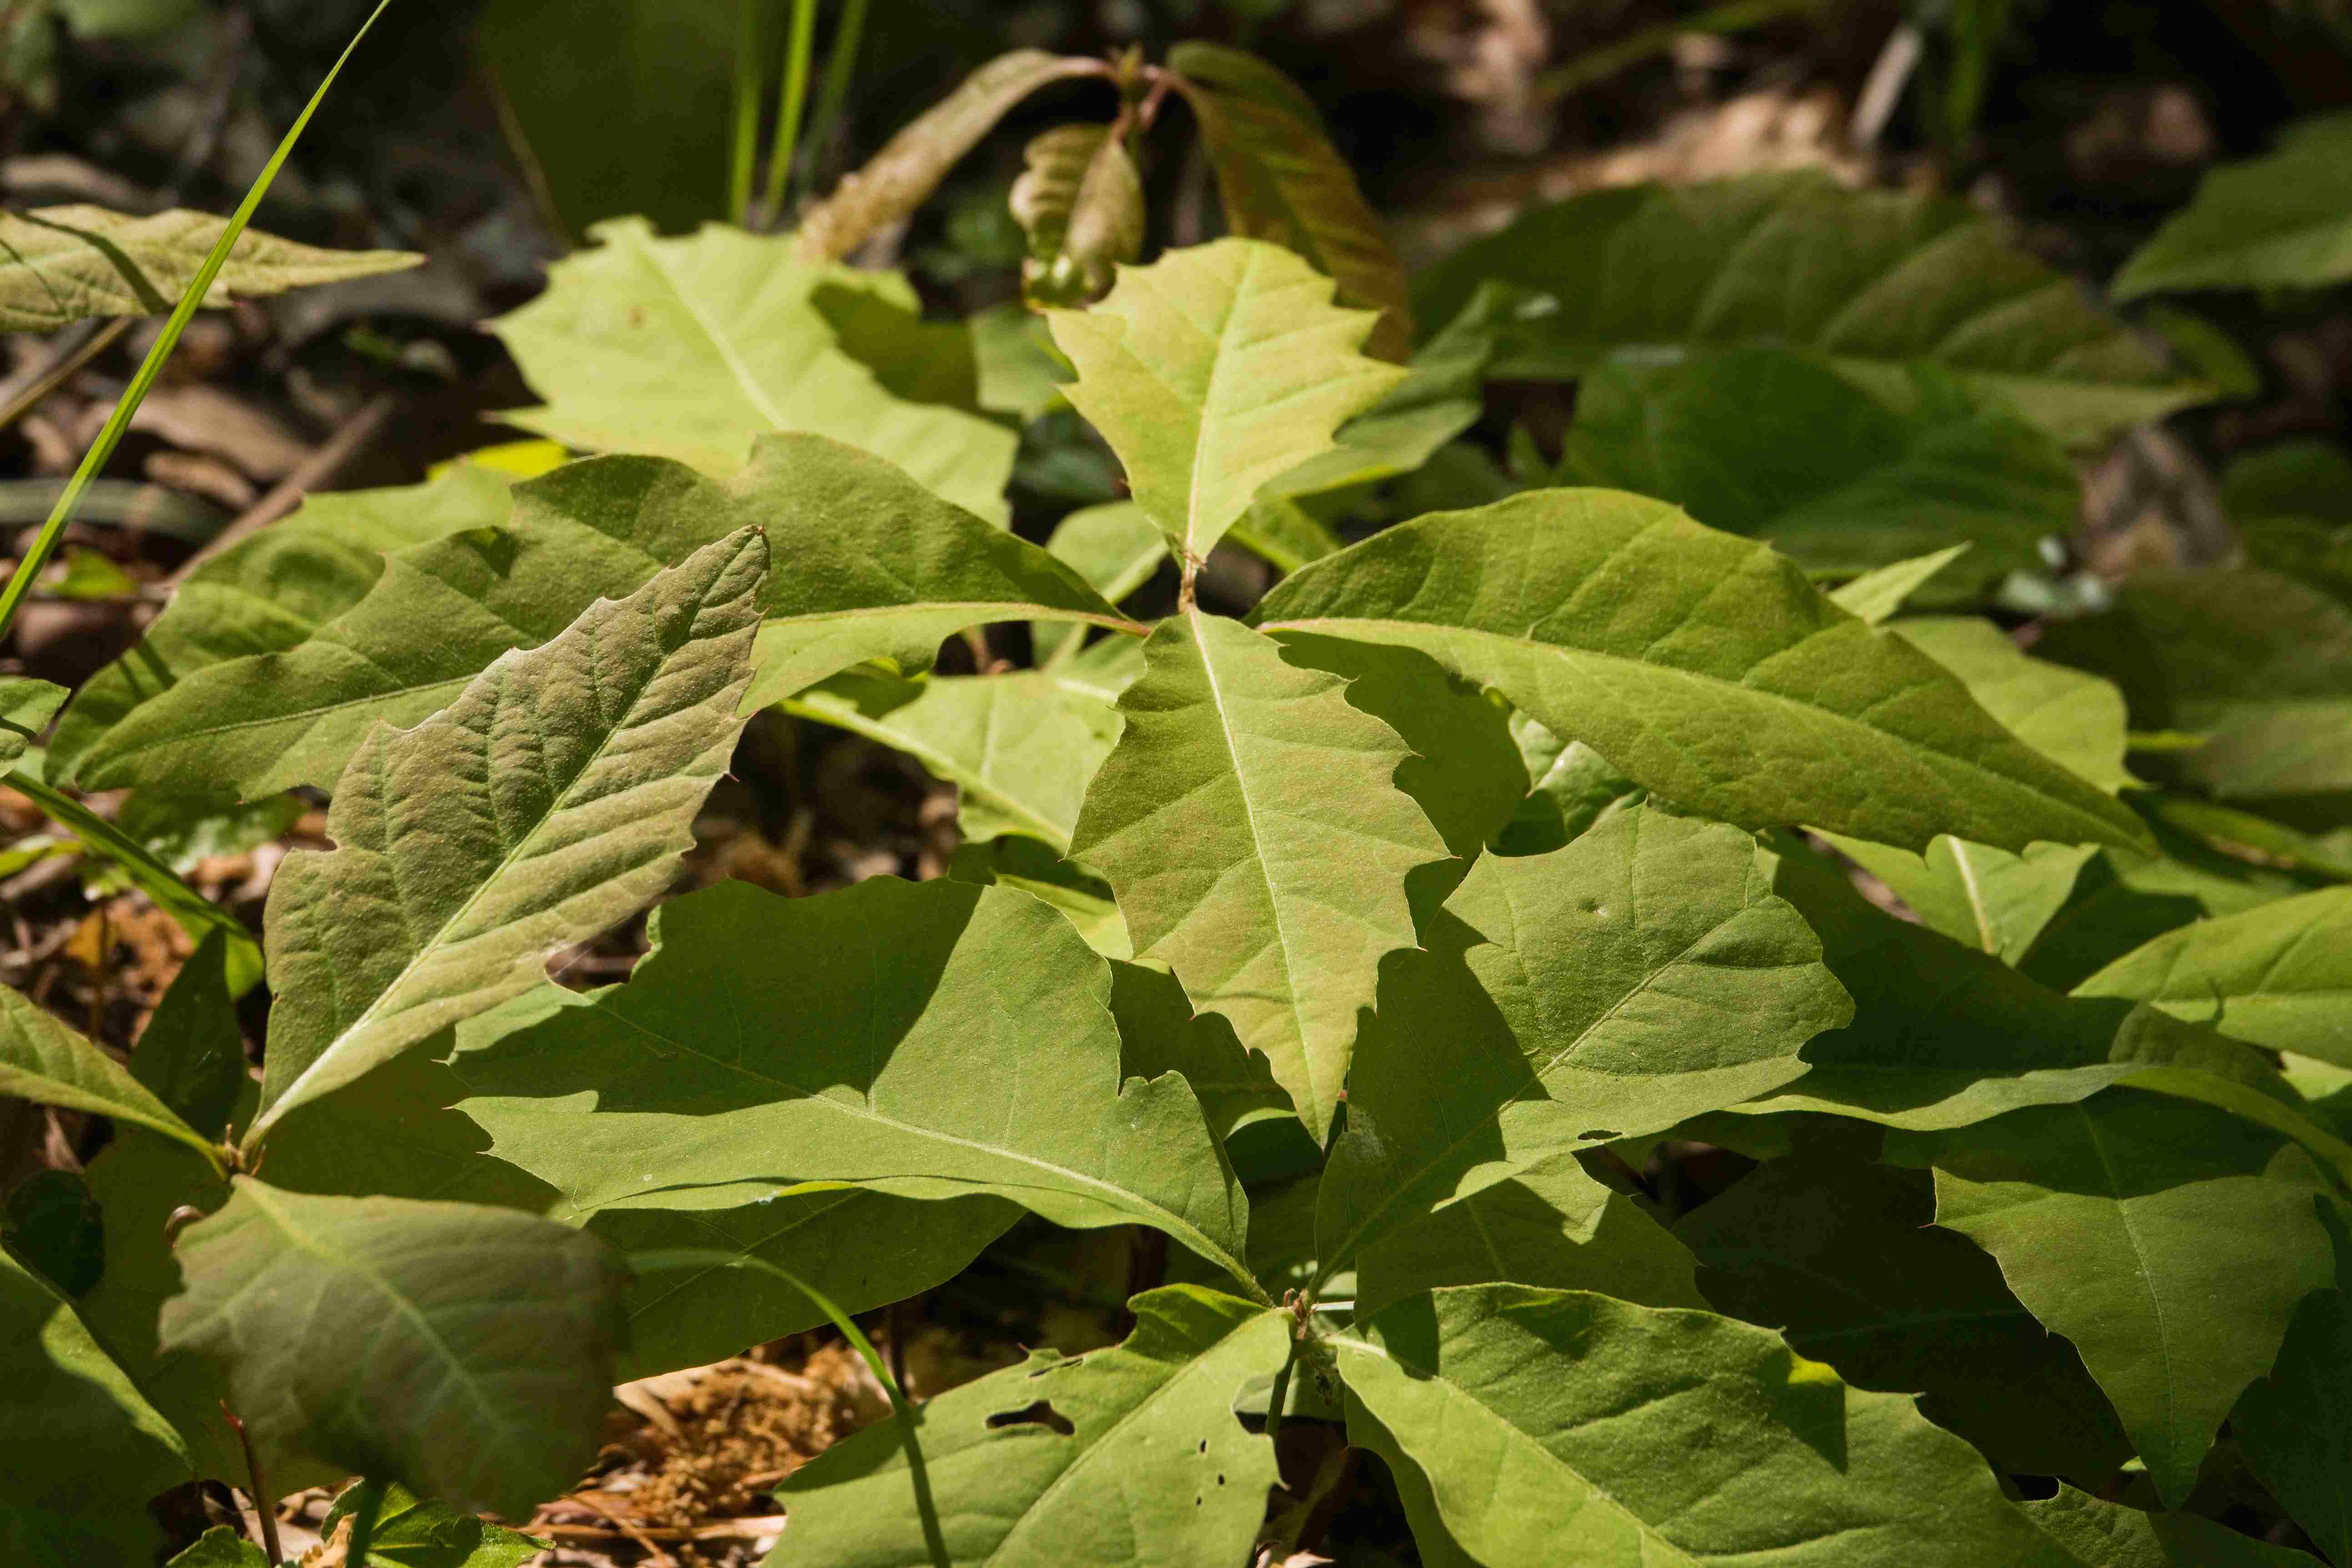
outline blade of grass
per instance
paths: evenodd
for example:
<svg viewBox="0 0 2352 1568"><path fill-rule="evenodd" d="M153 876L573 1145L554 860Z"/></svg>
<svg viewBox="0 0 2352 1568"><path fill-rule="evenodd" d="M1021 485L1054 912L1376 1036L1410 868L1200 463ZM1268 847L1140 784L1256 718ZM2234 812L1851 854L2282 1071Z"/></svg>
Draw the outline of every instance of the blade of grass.
<svg viewBox="0 0 2352 1568"><path fill-rule="evenodd" d="M739 16L733 104L734 118L730 171L730 212L738 226L750 227L760 117L764 83L760 52L759 0L738 0Z"/></svg>
<svg viewBox="0 0 2352 1568"><path fill-rule="evenodd" d="M806 103L808 80L814 48L814 33L816 7L815 0L794 0L781 93L779 118L766 182L763 205L771 222L782 222L785 215L784 204Z"/></svg>
<svg viewBox="0 0 2352 1568"><path fill-rule="evenodd" d="M804 179L814 175L814 164L837 132L854 79L869 0L846 0L833 36L817 105L810 121L802 153L803 162L812 166L799 172Z"/></svg>
<svg viewBox="0 0 2352 1568"><path fill-rule="evenodd" d="M84 493L110 460L129 424L177 345L188 323L208 296L233 249L344 66L393 0L381 0L320 86L268 161L170 316L161 335L63 492L35 540L0 591L0 632L4 634L60 538Z"/></svg>
<svg viewBox="0 0 2352 1568"><path fill-rule="evenodd" d="M260 950L251 932L230 912L206 899L144 846L75 800L21 771L0 778L0 786L26 795L52 819L75 835L88 851L119 866L140 890L173 918L191 937L199 941L210 931L220 930L228 941L227 979L232 995L241 996L263 977Z"/></svg>
<svg viewBox="0 0 2352 1568"><path fill-rule="evenodd" d="M867 1365L889 1398L898 1419L926 1541L936 1568L950 1568L950 1561L916 1434L918 1412L869 1339L836 1303L791 1271L761 1258L715 1249L680 1249L631 1254L627 1262L638 1275L689 1268L743 1268L771 1275L803 1295L831 1321Z"/></svg>

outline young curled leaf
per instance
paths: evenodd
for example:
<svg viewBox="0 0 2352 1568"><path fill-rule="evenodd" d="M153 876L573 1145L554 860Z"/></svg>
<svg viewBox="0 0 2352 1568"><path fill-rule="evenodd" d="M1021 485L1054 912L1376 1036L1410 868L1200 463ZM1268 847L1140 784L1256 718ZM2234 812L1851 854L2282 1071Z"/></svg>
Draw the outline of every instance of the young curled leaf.
<svg viewBox="0 0 2352 1568"><path fill-rule="evenodd" d="M1026 170L1012 187L1009 207L1028 235L1030 255L1024 264L1024 298L1037 308L1084 306L1109 292L1116 264L1134 262L1141 253L1145 226L1144 200L1139 173L1117 127L1089 124L1060 125L1033 140L1025 150Z"/></svg>
<svg viewBox="0 0 2352 1568"><path fill-rule="evenodd" d="M1048 83L1067 78L1105 74L1107 68L1100 61L1022 48L1002 56L975 70L955 91L902 130L865 167L845 176L832 194L803 215L798 230L798 246L804 260L822 261L845 257L872 234L906 218L935 190L949 169L972 149L1013 107Z"/></svg>

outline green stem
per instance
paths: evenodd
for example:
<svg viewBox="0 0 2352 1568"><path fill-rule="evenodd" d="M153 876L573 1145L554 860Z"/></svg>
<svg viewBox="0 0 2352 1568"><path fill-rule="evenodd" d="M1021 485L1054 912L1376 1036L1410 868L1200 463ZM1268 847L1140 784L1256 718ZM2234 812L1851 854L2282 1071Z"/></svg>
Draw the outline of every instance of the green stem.
<svg viewBox="0 0 2352 1568"><path fill-rule="evenodd" d="M815 0L794 0L781 94L779 115L767 175L763 204L772 223L784 217L784 203L806 102L808 80L814 48L814 33L816 7Z"/></svg>
<svg viewBox="0 0 2352 1568"><path fill-rule="evenodd" d="M381 0L320 86L258 176L173 311L156 342L58 501L33 544L0 591L0 634L5 632L57 546L84 493L110 458L144 398L152 388L193 317L206 299L236 244L340 73L393 0Z"/></svg>
<svg viewBox="0 0 2352 1568"><path fill-rule="evenodd" d="M1270 1443L1278 1442L1283 1416L1283 1411L1298 1354L1298 1343L1295 1333L1290 1342L1288 1354L1271 1387L1265 1433Z"/></svg>
<svg viewBox="0 0 2352 1568"><path fill-rule="evenodd" d="M365 1568L385 1490L383 1486L363 1479L359 1490L359 1496L349 1517L351 1523L343 1561L354 1568Z"/></svg>
<svg viewBox="0 0 2352 1568"><path fill-rule="evenodd" d="M738 0L739 26L736 49L729 210L737 225L749 227L753 191L759 125L764 83L760 55L759 0Z"/></svg>
<svg viewBox="0 0 2352 1568"><path fill-rule="evenodd" d="M833 37L817 105L810 121L805 144L808 155L817 157L836 133L854 79L869 0L846 0Z"/></svg>
<svg viewBox="0 0 2352 1568"><path fill-rule="evenodd" d="M804 1296L824 1313L860 1355L891 1400L906 1454L918 1512L934 1568L951 1568L952 1560L946 1544L924 1458L916 1437L919 1413L869 1339L837 1304L793 1272L760 1258L714 1249L680 1249L633 1254L627 1261L639 1275L688 1268L742 1268L771 1275Z"/></svg>

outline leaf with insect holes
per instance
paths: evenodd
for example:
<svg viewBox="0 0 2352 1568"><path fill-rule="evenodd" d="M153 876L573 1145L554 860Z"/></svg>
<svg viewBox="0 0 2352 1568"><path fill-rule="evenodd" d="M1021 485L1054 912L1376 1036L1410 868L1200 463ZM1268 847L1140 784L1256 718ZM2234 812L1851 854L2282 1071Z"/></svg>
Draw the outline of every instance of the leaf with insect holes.
<svg viewBox="0 0 2352 1568"><path fill-rule="evenodd" d="M1267 632L1305 632L1420 647L1463 677L1497 688L1540 724L1589 744L1633 779L1683 808L1755 828L1796 821L1915 849L1945 831L2015 850L2036 839L2140 845L2147 837L2138 817L2005 732L1948 672L1913 646L1841 611L1769 548L1704 528L1665 504L1610 491L1549 489L1470 511L1433 515L1387 530L1286 578L1252 613Z"/></svg>
<svg viewBox="0 0 2352 1568"><path fill-rule="evenodd" d="M400 1199L322 1197L285 1193L240 1176L226 1207L183 1232L176 1248L187 1287L163 1307L164 1344L198 1354L225 1371L230 1406L245 1419L268 1474L290 1457L403 1485L447 1503L520 1518L573 1483L594 1453L596 1427L609 1402L624 1271L597 1240L561 1225L504 1209Z"/></svg>
<svg viewBox="0 0 2352 1568"><path fill-rule="evenodd" d="M89 205L68 204L0 215L0 333L47 331L91 318L166 316L194 282L230 220L184 209L135 216ZM334 251L299 245L247 228L234 246L205 305L216 307L297 288L404 270L424 264L424 256L394 251Z"/></svg>
<svg viewBox="0 0 2352 1568"><path fill-rule="evenodd" d="M1817 172L1766 173L1681 186L1646 185L1595 191L1525 210L1502 232L1466 246L1419 278L1414 298L1425 317L1449 316L1481 285L1499 281L1531 292L1551 308L1524 313L1496 368L1505 377L1579 378L1609 360L1659 360L1702 349L1762 343L1809 350L1888 401L1899 402L1913 363L1926 360L2001 401L2072 447L2097 447L2120 432L2212 396L2215 389L2170 369L2158 352L2090 299L2077 282L2016 246L2005 226L1954 198L1889 191L1846 191Z"/></svg>
<svg viewBox="0 0 2352 1568"><path fill-rule="evenodd" d="M2307 1154L2280 1135L2205 1104L2119 1089L2078 1104L2031 1107L1964 1130L1890 1135L1888 1161L1935 1169L1937 1226L1963 1233L1999 1260L2007 1284L2046 1327L2071 1339L2119 1415L2161 1497L2175 1507L2185 1501L2222 1421L2249 1383L2269 1368L2303 1297L2333 1282L2332 1254L2316 1203L2326 1184Z"/></svg>
<svg viewBox="0 0 2352 1568"><path fill-rule="evenodd" d="M531 987L553 950L593 936L662 893L692 840L691 820L732 753L769 554L763 537L748 528L699 550L624 601L600 601L542 648L504 656L464 689L446 711L409 731L376 729L345 768L328 821L337 850L290 854L272 883L266 928L279 999L270 1021L261 1108L244 1142L251 1149L285 1113L346 1084L443 1029Z"/></svg>
<svg viewBox="0 0 2352 1568"><path fill-rule="evenodd" d="M97 1339L70 1301L7 1251L0 1249L0 1547L8 1549L7 1561L32 1568L79 1568L82 1563L152 1562L160 1537L142 1506L153 1495L194 1479L186 1445Z"/></svg>
<svg viewBox="0 0 2352 1568"><path fill-rule="evenodd" d="M1286 660L1278 644L1233 621L1192 612L1163 622L1146 645L1147 673L1119 695L1125 730L1086 795L1070 852L1111 883L1139 956L1167 962L1196 1005L1231 1019L1244 1048L1265 1053L1313 1137L1325 1137L1339 1099L1360 1010L1370 1004L1381 956L1415 940L1402 879L1413 868L1446 858L1446 845L1420 807L1395 782L1409 748L1394 728L1347 702L1341 678Z"/></svg>
<svg viewBox="0 0 2352 1568"><path fill-rule="evenodd" d="M789 1478L778 1492L793 1521L768 1563L776 1568L925 1568L935 1563L987 1563L1003 1568L1176 1568L1243 1561L1250 1552L1277 1476L1272 1443L1243 1427L1233 1407L1244 1382L1277 1369L1288 1349L1287 1321L1278 1312L1194 1287L1171 1285L1134 1299L1135 1330L1122 1344L1067 1359L1049 1351L925 1402L911 1434L897 1417L845 1439Z"/></svg>
<svg viewBox="0 0 2352 1568"><path fill-rule="evenodd" d="M2075 988L2076 996L2146 1001L2179 1018L2210 1025L2233 1038L2352 1067L2352 887L2326 889L2179 927L2117 958Z"/></svg>
<svg viewBox="0 0 2352 1568"><path fill-rule="evenodd" d="M547 292L492 325L546 406L500 414L503 421L585 451L635 453L673 457L717 477L740 471L760 436L788 432L828 436L892 462L940 497L999 520L1016 443L1013 433L969 412L894 395L866 365L847 353L815 298L826 287L885 292L913 302L904 283L800 259L791 237L755 235L714 225L689 237L660 238L642 218L597 225L596 246L551 265Z"/></svg>
<svg viewBox="0 0 2352 1568"><path fill-rule="evenodd" d="M1445 1204L1554 1156L1673 1124L1788 1083L1805 1071L1797 1050L1850 1015L1845 996L1821 961L1819 941L1756 870L1750 840L1736 830L1639 808L1612 818L1550 855L1482 858L1423 932L1419 949L1394 953L1381 965L1377 1009L1357 1043L1345 1130L1333 1147L1318 1207L1318 1251L1328 1270Z"/></svg>
<svg viewBox="0 0 2352 1568"><path fill-rule="evenodd" d="M919 1200L1001 1195L1064 1227L1153 1226L1242 1281L1247 1201L1207 1129L1198 1098L1178 1075L1123 1082L1108 969L1058 912L1024 894L944 880L914 884L882 876L817 898L788 899L728 882L660 906L653 917L656 946L628 983L549 1010L543 1020L455 1060L476 1095L460 1108L493 1134L492 1153L553 1185L576 1210L647 1204L724 1208L810 1183L852 1184ZM818 955L819 962L745 964L743 953Z"/></svg>
<svg viewBox="0 0 2352 1568"><path fill-rule="evenodd" d="M1333 446L1336 428L1379 401L1405 373L1359 352L1374 318L1331 305L1332 283L1288 251L1246 239L1227 239L1168 254L1149 267L1125 268L1111 293L1088 311L1055 311L1049 318L1056 342L1080 372L1065 393L1119 455L1134 496L1182 557L1202 561L1265 483Z"/></svg>
<svg viewBox="0 0 2352 1568"><path fill-rule="evenodd" d="M1346 1388L1349 1439L1379 1454L1430 1506L1421 1513L1467 1558L1489 1568L1549 1568L1564 1562L1622 1568L1674 1563L1774 1560L1866 1568L2079 1568L2003 1498L1996 1479L1967 1443L1925 1420L1906 1396L1859 1391L1791 1352L1776 1333L1701 1312L1647 1309L1590 1293L1487 1285L1435 1291L1391 1304L1358 1329L1328 1341Z"/></svg>

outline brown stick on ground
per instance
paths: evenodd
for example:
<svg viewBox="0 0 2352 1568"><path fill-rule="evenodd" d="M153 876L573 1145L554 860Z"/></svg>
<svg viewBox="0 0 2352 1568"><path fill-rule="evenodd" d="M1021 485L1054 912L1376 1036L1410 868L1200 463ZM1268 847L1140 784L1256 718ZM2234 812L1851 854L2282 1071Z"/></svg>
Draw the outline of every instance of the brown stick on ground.
<svg viewBox="0 0 2352 1568"><path fill-rule="evenodd" d="M288 476L215 538L209 541L165 580L165 586L176 588L199 566L292 511L310 492L328 483L380 433L396 406L397 399L386 393L372 400Z"/></svg>

